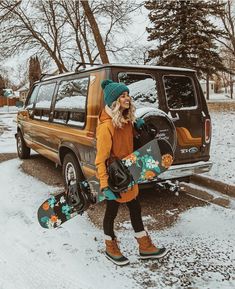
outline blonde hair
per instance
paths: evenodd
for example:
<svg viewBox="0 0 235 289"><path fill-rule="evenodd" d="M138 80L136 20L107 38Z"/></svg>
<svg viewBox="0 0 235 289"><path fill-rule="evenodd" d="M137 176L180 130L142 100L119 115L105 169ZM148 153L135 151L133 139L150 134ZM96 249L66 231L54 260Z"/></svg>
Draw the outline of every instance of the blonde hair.
<svg viewBox="0 0 235 289"><path fill-rule="evenodd" d="M119 97L117 100L113 102L111 106L112 118L112 122L115 128L116 127L120 128L124 125L123 124L130 122L129 121L133 124L134 123L136 119L135 114L136 109L134 104L131 98L130 99L130 106L129 108L122 111L120 108L121 107L120 104Z"/></svg>

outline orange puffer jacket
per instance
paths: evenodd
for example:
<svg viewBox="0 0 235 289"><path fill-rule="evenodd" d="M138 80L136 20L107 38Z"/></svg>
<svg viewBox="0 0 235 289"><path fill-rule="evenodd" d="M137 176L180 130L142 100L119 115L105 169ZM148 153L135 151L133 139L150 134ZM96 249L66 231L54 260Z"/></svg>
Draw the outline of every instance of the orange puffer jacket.
<svg viewBox="0 0 235 289"><path fill-rule="evenodd" d="M99 119L100 122L97 128L96 134L97 142L97 153L95 162L97 170L98 177L100 181L100 188L102 189L108 186L108 176L106 168L106 161L112 156L121 159L125 157L133 152L133 137L134 131L133 126L130 121L121 128L116 128L113 126L112 119L104 109L101 113ZM139 191L138 189L138 185L134 185L134 186L127 191L128 192L121 193L121 198L116 200L121 203L128 202L137 197Z"/></svg>

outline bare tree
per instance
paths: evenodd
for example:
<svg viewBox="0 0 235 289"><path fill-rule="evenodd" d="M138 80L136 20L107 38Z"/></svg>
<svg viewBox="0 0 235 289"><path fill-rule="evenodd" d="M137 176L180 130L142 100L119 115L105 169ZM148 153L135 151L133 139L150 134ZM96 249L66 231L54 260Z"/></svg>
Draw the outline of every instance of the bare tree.
<svg viewBox="0 0 235 289"><path fill-rule="evenodd" d="M60 0L60 4L64 11L67 17L67 22L71 27L72 28L71 37L74 37L75 39L76 46L78 50L81 62L83 63L87 62L86 57L88 58L88 63L93 63L92 55L91 50L91 44L88 39L87 32L87 24L86 17L85 17L83 9L81 9L81 2L79 1L67 0ZM76 60L75 56L73 60ZM85 68L85 63L84 66Z"/></svg>
<svg viewBox="0 0 235 289"><path fill-rule="evenodd" d="M39 1L27 0L16 1L10 0L0 0L0 27L1 32L0 45L0 61L13 55L20 54L24 51L29 51L31 55L39 55L41 60L47 58L49 62L54 61L60 73L68 71L75 61L94 63L97 59L101 59L101 63L109 63L109 58L108 53L117 54L126 49L130 49L129 43L120 44L116 36L125 33L129 23L131 23L131 12L137 9L140 5L135 4L135 1L121 0L118 2L114 0L105 0L101 1L97 0L88 1L70 0L37 0Z"/></svg>
<svg viewBox="0 0 235 289"><path fill-rule="evenodd" d="M224 39L218 39L219 42L222 43L225 48L235 57L235 26L234 28L235 22L235 5L233 0L226 0L224 12L220 14L220 17L222 21L224 29L226 33L224 36Z"/></svg>
<svg viewBox="0 0 235 289"><path fill-rule="evenodd" d="M222 45L221 54L223 57L223 61L228 69L230 73L224 73L222 74L222 78L224 82L225 88L227 91L227 86L229 83L230 91L230 98L233 98L233 91L235 68L235 4L233 0L226 0L224 3L224 11L220 16L225 33L223 37L224 38L219 38L218 40ZM218 0L219 3L222 0Z"/></svg>
<svg viewBox="0 0 235 289"><path fill-rule="evenodd" d="M224 46L221 50L221 56L223 60L224 64L228 69L228 72L225 72L221 73L221 77L223 81L223 84L225 88L225 92L228 93L227 88L228 87L229 87L230 97L232 100L234 90L233 88L234 84L235 64L235 60L233 55L231 52L231 50L229 50L225 47Z"/></svg>
<svg viewBox="0 0 235 289"><path fill-rule="evenodd" d="M19 1L14 1L13 3L11 2L6 3L6 6L2 7L0 7L0 24L3 20L4 22L5 17L6 19L10 13L19 5L20 5L21 1L17 0Z"/></svg>
<svg viewBox="0 0 235 289"><path fill-rule="evenodd" d="M7 17L5 19L1 24L1 32L2 36L0 40L1 50L2 57L8 57L17 53L19 48L29 50L35 50L40 53L45 52L54 60L60 72L68 71L61 54L61 50L62 42L65 41L64 28L66 22L65 18L60 16L58 5L57 1L43 0L38 0L33 7L30 1L23 3L23 1L11 11L9 9L9 1L5 0L0 2L0 9L8 13ZM31 12L32 8L38 12L33 15Z"/></svg>
<svg viewBox="0 0 235 289"><path fill-rule="evenodd" d="M120 35L124 36L129 26L133 21L132 17L132 13L135 12L141 13L141 9L144 5L144 2L140 3L136 3L136 1L126 0L118 0L120 1L112 0L105 0L101 1L97 0L93 0L92 11L98 22L100 29L105 32L103 38L106 51L116 57L119 53L125 54L131 51L130 55L131 54L135 53L136 45L135 41L131 39L122 43L120 41ZM98 19L105 19L105 24L101 23L103 22Z"/></svg>
<svg viewBox="0 0 235 289"><path fill-rule="evenodd" d="M115 36L125 32L128 26L131 22L131 18L130 13L140 8L144 4L137 4L133 1L122 0L118 2L114 0L104 0L102 1L98 0L89 1L89 3L81 3L88 1L70 0L61 0L60 4L63 8L67 16L67 20L73 31L72 38L75 37L76 46L78 50L80 58L83 63L87 61L92 64L99 58L103 61L107 62L108 53L115 54L130 48L130 43L126 43L122 46L118 40L117 42ZM96 37L95 38L94 33L101 36L100 30L102 30L102 38ZM88 13L93 15L90 22L87 16ZM92 20L96 22L97 26L94 26ZM102 23L101 19L105 19L105 24ZM99 46L102 39L103 45ZM104 57L99 54L103 52ZM87 12L87 4L89 7ZM95 27L95 33L93 27ZM84 9L85 6L86 12Z"/></svg>

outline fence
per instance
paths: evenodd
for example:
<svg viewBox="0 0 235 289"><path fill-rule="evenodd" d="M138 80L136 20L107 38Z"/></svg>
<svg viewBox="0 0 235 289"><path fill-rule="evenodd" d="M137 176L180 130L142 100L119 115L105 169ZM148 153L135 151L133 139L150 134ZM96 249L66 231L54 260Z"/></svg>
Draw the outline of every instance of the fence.
<svg viewBox="0 0 235 289"><path fill-rule="evenodd" d="M1 96L0 97L0 107L2 107L6 105L12 106L16 106L16 102L20 99L13 97L15 98L9 98Z"/></svg>

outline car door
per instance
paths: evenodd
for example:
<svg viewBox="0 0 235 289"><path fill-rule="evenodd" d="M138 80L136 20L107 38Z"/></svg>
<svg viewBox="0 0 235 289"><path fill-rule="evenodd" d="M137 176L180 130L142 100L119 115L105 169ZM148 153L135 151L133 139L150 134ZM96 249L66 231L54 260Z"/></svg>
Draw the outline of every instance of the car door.
<svg viewBox="0 0 235 289"><path fill-rule="evenodd" d="M175 71L177 72L166 73L162 74L163 92L165 96L166 105L165 110L168 115L173 121L175 125L177 133L177 145L175 153L175 163L185 163L202 160L203 150L204 121L202 113L202 108L200 91L198 89L196 79L194 73L185 73Z"/></svg>
<svg viewBox="0 0 235 289"><path fill-rule="evenodd" d="M36 144L41 147L38 149L45 149L43 150L51 149L51 145L52 139L50 133L49 120L51 112L51 104L55 89L56 85L56 82L48 83L46 82L39 85L37 95L33 105L33 110L31 113L31 118L32 118L30 131L28 133L30 140Z"/></svg>
<svg viewBox="0 0 235 289"><path fill-rule="evenodd" d="M31 133L34 125L33 124L34 105L35 102L38 94L39 86L40 85L35 85L26 100L24 112L19 115L18 117L20 118L20 122L22 122L22 126L21 129L24 136L24 138L27 143L31 143L32 141L32 137Z"/></svg>

